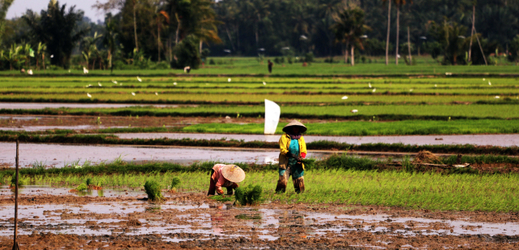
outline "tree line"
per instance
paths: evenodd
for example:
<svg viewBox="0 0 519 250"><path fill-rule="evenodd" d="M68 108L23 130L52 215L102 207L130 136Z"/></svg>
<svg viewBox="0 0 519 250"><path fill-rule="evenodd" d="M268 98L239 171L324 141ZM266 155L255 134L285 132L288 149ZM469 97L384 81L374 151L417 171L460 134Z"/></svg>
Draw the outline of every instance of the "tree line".
<svg viewBox="0 0 519 250"><path fill-rule="evenodd" d="M398 58L404 58L407 64L413 64L412 55L428 53L442 64L491 64L490 54L507 56L510 61L518 60L519 42L519 1L499 0L282 0L172 0L106 0L96 3L93 7L107 14L102 22L95 23L84 17L84 13L73 6L62 5L56 0L50 0L47 9L37 13L29 10L20 18L5 21L5 14L13 0L0 0L0 69L11 69L32 66L38 68L58 67L67 68L72 66L93 69L134 68L182 68L186 66L197 68L209 56L276 56L310 58L314 56L323 57L344 56L344 61L353 65L357 56L386 56L386 63L398 63Z"/></svg>

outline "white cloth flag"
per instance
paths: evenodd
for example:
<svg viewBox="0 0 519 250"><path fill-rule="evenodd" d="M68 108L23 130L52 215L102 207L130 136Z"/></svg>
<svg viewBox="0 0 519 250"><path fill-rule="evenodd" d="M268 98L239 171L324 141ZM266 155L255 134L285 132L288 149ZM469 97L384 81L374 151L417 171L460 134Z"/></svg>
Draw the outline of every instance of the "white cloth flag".
<svg viewBox="0 0 519 250"><path fill-rule="evenodd" d="M280 117L280 113L281 111L279 105L272 101L265 99L265 117L264 134L275 134L279 121Z"/></svg>

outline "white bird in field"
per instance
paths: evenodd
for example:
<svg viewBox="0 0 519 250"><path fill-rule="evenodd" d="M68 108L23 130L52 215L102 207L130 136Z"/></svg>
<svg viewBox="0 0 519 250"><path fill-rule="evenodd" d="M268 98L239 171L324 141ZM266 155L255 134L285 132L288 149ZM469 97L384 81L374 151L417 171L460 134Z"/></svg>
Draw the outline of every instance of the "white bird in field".
<svg viewBox="0 0 519 250"><path fill-rule="evenodd" d="M414 90L412 89L408 90L411 92Z"/></svg>
<svg viewBox="0 0 519 250"><path fill-rule="evenodd" d="M154 94L158 96L158 92L154 92L156 93Z"/></svg>
<svg viewBox="0 0 519 250"><path fill-rule="evenodd" d="M445 75L452 75L452 73L450 72L446 72Z"/></svg>
<svg viewBox="0 0 519 250"><path fill-rule="evenodd" d="M437 84L435 84L434 87L437 87Z"/></svg>
<svg viewBox="0 0 519 250"><path fill-rule="evenodd" d="M375 87L372 91L373 93L376 92L376 88Z"/></svg>
<svg viewBox="0 0 519 250"><path fill-rule="evenodd" d="M33 71L30 69L26 72L30 75L33 75Z"/></svg>
<svg viewBox="0 0 519 250"><path fill-rule="evenodd" d="M90 85L89 83L88 87L92 87L91 83Z"/></svg>
<svg viewBox="0 0 519 250"><path fill-rule="evenodd" d="M228 82L231 82L231 78L228 78Z"/></svg>
<svg viewBox="0 0 519 250"><path fill-rule="evenodd" d="M499 96L495 96L495 99L499 99L501 97Z"/></svg>
<svg viewBox="0 0 519 250"><path fill-rule="evenodd" d="M487 79L483 78L482 81L485 81Z"/></svg>
<svg viewBox="0 0 519 250"><path fill-rule="evenodd" d="M111 81L115 84L117 84L117 81L113 80Z"/></svg>
<svg viewBox="0 0 519 250"><path fill-rule="evenodd" d="M140 82L142 82L142 79L137 76L137 80Z"/></svg>
<svg viewBox="0 0 519 250"><path fill-rule="evenodd" d="M84 67L83 66L83 70L84 74L88 74L89 71Z"/></svg>
<svg viewBox="0 0 519 250"><path fill-rule="evenodd" d="M174 82L173 85L177 85L177 82Z"/></svg>
<svg viewBox="0 0 519 250"><path fill-rule="evenodd" d="M357 113L359 111L355 109L354 109L349 112L353 113Z"/></svg>
<svg viewBox="0 0 519 250"><path fill-rule="evenodd" d="M130 93L134 96L135 96L135 93L133 92Z"/></svg>
<svg viewBox="0 0 519 250"><path fill-rule="evenodd" d="M368 83L369 88L373 88L372 87L371 83Z"/></svg>
<svg viewBox="0 0 519 250"><path fill-rule="evenodd" d="M492 85L490 81L487 83L490 85Z"/></svg>
<svg viewBox="0 0 519 250"><path fill-rule="evenodd" d="M266 85L266 82L263 81L263 85Z"/></svg>
<svg viewBox="0 0 519 250"><path fill-rule="evenodd" d="M101 88L102 84L99 82L98 83L98 84Z"/></svg>
<svg viewBox="0 0 519 250"><path fill-rule="evenodd" d="M344 100L348 99L348 96L344 96L343 95L342 100Z"/></svg>
<svg viewBox="0 0 519 250"><path fill-rule="evenodd" d="M89 98L93 98L92 97L88 92L87 95Z"/></svg>

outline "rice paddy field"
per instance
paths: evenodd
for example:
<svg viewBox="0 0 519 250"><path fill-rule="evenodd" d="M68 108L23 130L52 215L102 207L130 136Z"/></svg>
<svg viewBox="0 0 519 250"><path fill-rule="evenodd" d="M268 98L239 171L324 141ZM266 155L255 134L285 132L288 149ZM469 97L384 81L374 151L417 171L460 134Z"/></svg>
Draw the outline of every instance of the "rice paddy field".
<svg viewBox="0 0 519 250"><path fill-rule="evenodd" d="M275 65L273 76L265 74L266 66L254 60L218 58L233 63L204 67L190 75L177 71L92 71L87 75L74 71L35 72L32 76L0 71L0 147L14 147L16 138L21 141L20 157L31 153L22 146L43 145L54 153L53 161L69 162L62 167L48 166L43 159L22 167L20 180L22 221L19 240L27 249L42 249L58 242L67 249L182 248L226 248L237 245L244 248L342 248L346 249L399 248L453 248L515 249L519 243L519 167L517 158L518 146L472 145L352 144L321 140L308 143L309 149L325 156L309 161L305 173L305 193L295 193L290 180L286 193L274 193L278 178L277 159L253 157L247 162L235 163L246 170L247 177L239 186L258 185L262 190L262 198L252 206L236 204L234 194L206 197L210 171L214 163L227 163L221 160L183 164L181 154L171 154L166 161L155 159L156 150L181 149L185 152L211 148L231 161L242 151L259 154L277 151L277 142L225 139L189 139L191 133L240 134L244 136L263 134L266 98L281 106L281 116L276 135L281 136L283 126L295 118L308 126L307 136L384 136L431 135L440 141L444 135L515 135L519 133L519 76L515 65L485 67L439 66L425 58L418 59L418 65L410 67L383 66L375 63L350 67L343 64ZM0 204L0 249L8 249L14 227L12 221L13 193L9 187L14 178L12 151L4 150L0 160ZM124 152L112 156L113 162L82 159L70 162L64 145L70 150L75 146L99 150L99 156L110 152ZM143 186L146 181L155 181L164 195L161 201L150 201ZM114 134L149 133L160 133L161 138L123 139ZM125 156L126 147L137 147L143 155ZM183 133L185 139L168 139L168 133ZM180 180L179 186L171 187L173 177ZM125 104L115 108L110 104Z"/></svg>

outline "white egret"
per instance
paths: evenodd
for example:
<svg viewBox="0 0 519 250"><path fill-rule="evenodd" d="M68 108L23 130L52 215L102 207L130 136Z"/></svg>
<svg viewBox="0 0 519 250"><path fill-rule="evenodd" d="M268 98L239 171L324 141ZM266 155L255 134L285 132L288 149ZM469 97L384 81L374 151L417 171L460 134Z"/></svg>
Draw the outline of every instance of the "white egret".
<svg viewBox="0 0 519 250"><path fill-rule="evenodd" d="M435 84L434 87L437 87L437 84Z"/></svg>
<svg viewBox="0 0 519 250"><path fill-rule="evenodd" d="M83 66L83 70L84 74L88 74L89 71L84 67Z"/></svg>
<svg viewBox="0 0 519 250"><path fill-rule="evenodd" d="M187 66L185 67L184 68L184 73L190 73L191 68L189 67L191 66Z"/></svg>
<svg viewBox="0 0 519 250"><path fill-rule="evenodd" d="M156 93L154 94L158 96L158 92L154 92Z"/></svg>
<svg viewBox="0 0 519 250"><path fill-rule="evenodd" d="M228 82L231 82L231 78L228 78Z"/></svg>
<svg viewBox="0 0 519 250"><path fill-rule="evenodd" d="M489 80L488 85L492 85L490 81Z"/></svg>
<svg viewBox="0 0 519 250"><path fill-rule="evenodd" d="M411 92L414 90L412 89L408 90Z"/></svg>
<svg viewBox="0 0 519 250"><path fill-rule="evenodd" d="M133 92L130 93L134 96L135 96L135 93Z"/></svg>
<svg viewBox="0 0 519 250"><path fill-rule="evenodd" d="M359 111L355 109L354 109L349 112L353 113L357 113Z"/></svg>
<svg viewBox="0 0 519 250"><path fill-rule="evenodd" d="M487 79L483 78L482 81L485 81Z"/></svg>
<svg viewBox="0 0 519 250"><path fill-rule="evenodd" d="M117 84L117 81L113 80L111 81L115 84Z"/></svg>
<svg viewBox="0 0 519 250"><path fill-rule="evenodd" d="M372 87L371 83L368 83L369 88L373 88Z"/></svg>
<svg viewBox="0 0 519 250"><path fill-rule="evenodd" d="M344 100L348 99L348 96L344 96L343 95L342 100Z"/></svg>
<svg viewBox="0 0 519 250"><path fill-rule="evenodd" d="M263 81L263 85L266 85L266 82Z"/></svg>
<svg viewBox="0 0 519 250"><path fill-rule="evenodd" d="M92 97L88 92L87 95L89 98L93 98Z"/></svg>
<svg viewBox="0 0 519 250"><path fill-rule="evenodd" d="M142 82L142 79L137 76L137 80L140 82Z"/></svg>
<svg viewBox="0 0 519 250"><path fill-rule="evenodd" d="M174 82L173 85L177 85L177 82Z"/></svg>
<svg viewBox="0 0 519 250"><path fill-rule="evenodd" d="M102 84L99 82L98 83L98 84L101 88Z"/></svg>
<svg viewBox="0 0 519 250"><path fill-rule="evenodd" d="M375 87L372 91L373 93L376 92L376 88Z"/></svg>
<svg viewBox="0 0 519 250"><path fill-rule="evenodd" d="M33 75L33 71L30 69L26 72L30 75Z"/></svg>
<svg viewBox="0 0 519 250"><path fill-rule="evenodd" d="M499 99L501 97L499 96L495 96L495 99Z"/></svg>

